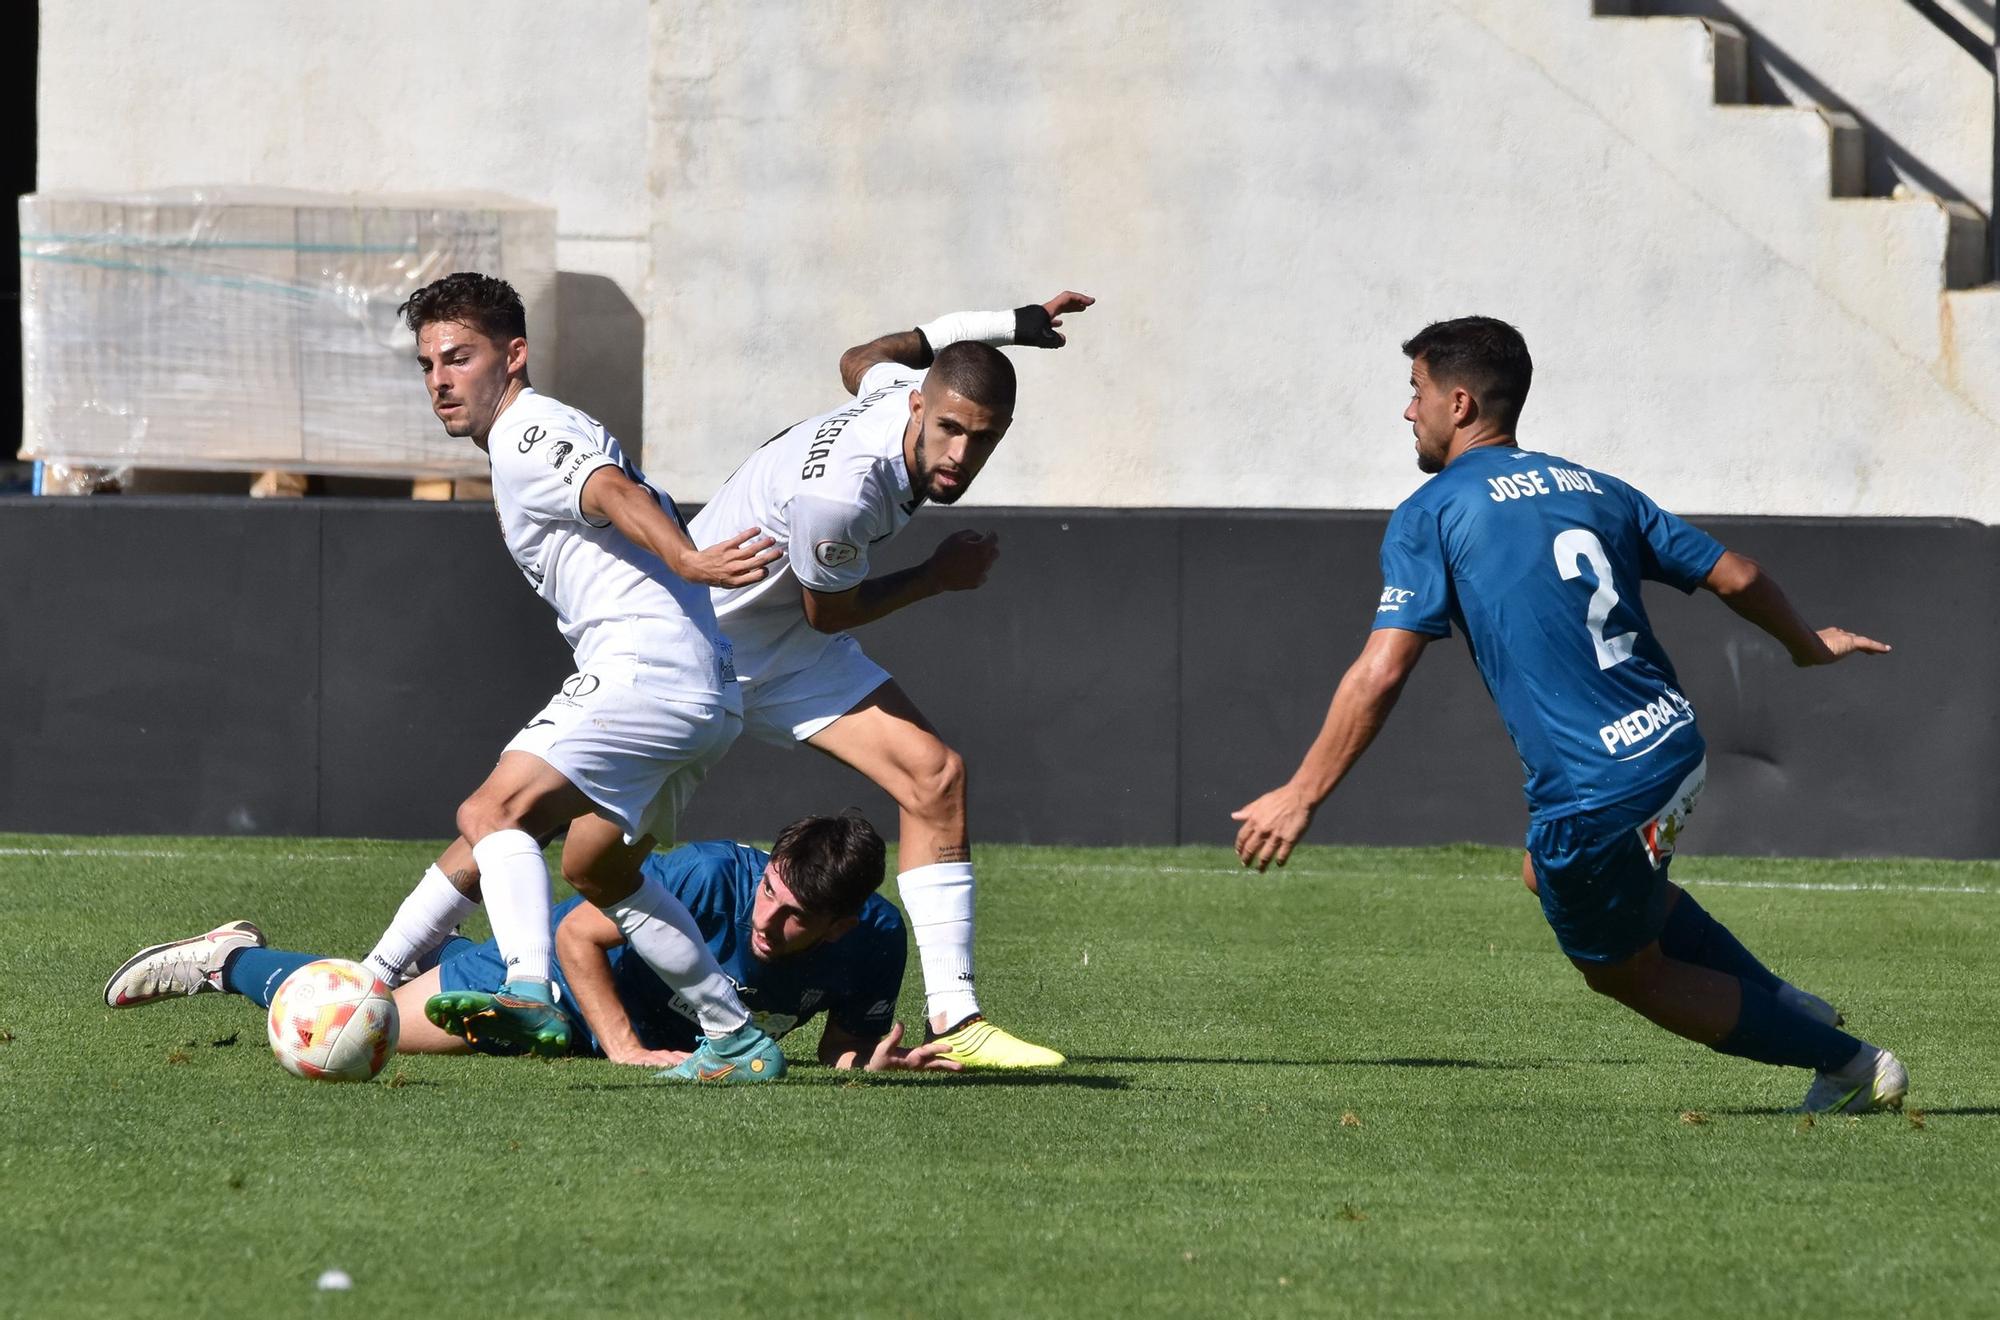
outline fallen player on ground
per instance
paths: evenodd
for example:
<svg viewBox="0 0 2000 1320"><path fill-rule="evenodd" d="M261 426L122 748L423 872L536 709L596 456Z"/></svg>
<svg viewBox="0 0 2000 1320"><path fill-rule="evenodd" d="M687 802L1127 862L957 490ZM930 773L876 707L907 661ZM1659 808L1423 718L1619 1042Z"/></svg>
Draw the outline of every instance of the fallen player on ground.
<svg viewBox="0 0 2000 1320"><path fill-rule="evenodd" d="M877 831L857 814L800 819L780 833L770 853L730 842L696 842L644 861L645 876L675 896L692 914L709 951L735 984L758 1027L777 1039L825 1012L818 1059L833 1068L958 1070L942 1042L905 1050L894 1016L906 960L905 927L901 913L877 892L884 877L884 845ZM698 1047L700 1028L689 1007L627 946L616 925L593 905L575 897L552 910L556 1004L572 1021L570 1053L662 1069L679 1065ZM234 921L199 936L144 948L117 970L105 987L106 1004L123 1008L174 997L219 991L238 994L266 1007L291 972L327 954L267 948L261 931L249 921ZM436 964L394 991L401 1022L398 1050L405 1053L527 1053L522 1042L477 1033L483 1018L424 1013L427 1002L493 994L506 977L497 943L456 938L445 945Z"/></svg>

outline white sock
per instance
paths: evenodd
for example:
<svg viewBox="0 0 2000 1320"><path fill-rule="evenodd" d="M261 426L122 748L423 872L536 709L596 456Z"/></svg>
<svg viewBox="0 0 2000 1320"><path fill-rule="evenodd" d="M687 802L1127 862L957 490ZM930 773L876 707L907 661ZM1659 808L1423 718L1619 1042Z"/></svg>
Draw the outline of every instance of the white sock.
<svg viewBox="0 0 2000 1320"><path fill-rule="evenodd" d="M937 863L900 873L897 878L899 894L913 930L923 970L928 1014L948 1027L980 1011L975 994L972 951L973 937L974 879L971 862Z"/></svg>
<svg viewBox="0 0 2000 1320"><path fill-rule="evenodd" d="M434 863L401 905L391 923L364 961L370 970L392 987L402 983L406 966L414 960L435 950L455 928L478 907L476 902L461 893Z"/></svg>
<svg viewBox="0 0 2000 1320"><path fill-rule="evenodd" d="M687 909L650 875L633 894L602 909L624 934L629 945L666 984L693 1005L704 1034L712 1038L727 1035L748 1023L749 1017L731 980L718 966Z"/></svg>
<svg viewBox="0 0 2000 1320"><path fill-rule="evenodd" d="M505 967L506 980L549 979L551 958L549 875L541 849L533 837L517 828L490 834L473 846L488 918Z"/></svg>

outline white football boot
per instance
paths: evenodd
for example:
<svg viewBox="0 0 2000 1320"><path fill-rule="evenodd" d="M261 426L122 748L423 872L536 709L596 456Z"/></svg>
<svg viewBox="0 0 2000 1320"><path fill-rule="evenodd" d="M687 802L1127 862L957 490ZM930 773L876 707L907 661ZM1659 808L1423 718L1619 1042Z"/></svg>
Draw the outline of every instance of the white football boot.
<svg viewBox="0 0 2000 1320"><path fill-rule="evenodd" d="M1799 1013L1830 1026L1840 1027L1845 1025L1844 1015L1832 1005L1823 999L1786 982L1781 984L1775 995L1779 1002Z"/></svg>
<svg viewBox="0 0 2000 1320"><path fill-rule="evenodd" d="M1836 1072L1818 1072L1800 1107L1800 1112L1855 1114L1901 1108L1910 1083L1907 1071L1891 1052L1865 1044L1853 1060Z"/></svg>
<svg viewBox="0 0 2000 1320"><path fill-rule="evenodd" d="M148 947L131 956L107 981L104 992L105 1003L114 1008L130 1007L170 997L222 991L222 969L229 955L240 948L265 947L265 937L253 922L238 920L218 927L202 935Z"/></svg>

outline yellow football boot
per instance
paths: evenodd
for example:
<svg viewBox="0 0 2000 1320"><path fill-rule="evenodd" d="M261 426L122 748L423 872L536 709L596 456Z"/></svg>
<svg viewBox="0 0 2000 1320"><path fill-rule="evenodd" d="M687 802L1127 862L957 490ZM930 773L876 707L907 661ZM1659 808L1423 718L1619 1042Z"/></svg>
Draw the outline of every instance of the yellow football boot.
<svg viewBox="0 0 2000 1320"><path fill-rule="evenodd" d="M955 1061L968 1069L1025 1069L1062 1067L1066 1062L1065 1056L1053 1050L1022 1040L989 1022L981 1014L974 1014L942 1033L927 1032L927 1042L945 1041L950 1048L941 1056Z"/></svg>

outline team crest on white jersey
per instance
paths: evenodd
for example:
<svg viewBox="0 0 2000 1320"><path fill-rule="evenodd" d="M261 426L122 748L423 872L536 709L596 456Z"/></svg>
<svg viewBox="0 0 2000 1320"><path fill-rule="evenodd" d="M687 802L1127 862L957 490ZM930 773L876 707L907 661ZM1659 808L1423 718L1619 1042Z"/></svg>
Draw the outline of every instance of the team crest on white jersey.
<svg viewBox="0 0 2000 1320"><path fill-rule="evenodd" d="M846 542L831 540L821 540L815 544L815 559L823 566L830 569L838 568L856 559L859 553L858 547Z"/></svg>

